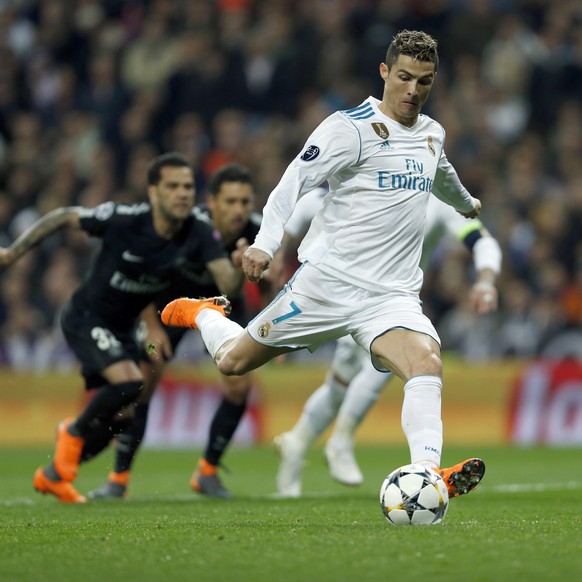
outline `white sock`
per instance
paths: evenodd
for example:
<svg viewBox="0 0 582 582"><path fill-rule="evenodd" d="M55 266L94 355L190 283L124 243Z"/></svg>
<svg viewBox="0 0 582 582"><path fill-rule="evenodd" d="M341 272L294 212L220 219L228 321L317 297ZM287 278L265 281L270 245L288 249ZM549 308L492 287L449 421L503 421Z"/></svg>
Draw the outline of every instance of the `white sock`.
<svg viewBox="0 0 582 582"><path fill-rule="evenodd" d="M404 399L401 418L403 430L407 438L410 451L411 463L416 463L439 468L443 441L443 430L441 416L441 399L442 381L438 376L415 376L404 385Z"/></svg>
<svg viewBox="0 0 582 582"><path fill-rule="evenodd" d="M304 411L293 427L289 432L292 433L296 440L295 441L302 453L304 455L319 435L317 434L311 429L308 416Z"/></svg>
<svg viewBox="0 0 582 582"><path fill-rule="evenodd" d="M225 317L213 309L202 309L198 314L195 319L196 324L201 334L202 339L212 358L214 359L218 351L227 341L236 337L243 331L243 328L237 323Z"/></svg>
<svg viewBox="0 0 582 582"><path fill-rule="evenodd" d="M337 416L334 428L327 442L329 447L336 448L342 448L347 446L352 447L355 439L355 433L360 423L349 414L340 409Z"/></svg>
<svg viewBox="0 0 582 582"><path fill-rule="evenodd" d="M372 406L376 403L385 385L391 378L393 374L380 372L374 368L371 362L367 360L362 369L354 378L348 388L343 402L339 410L334 430L329 440L338 441L345 441L353 442L355 432Z"/></svg>
<svg viewBox="0 0 582 582"><path fill-rule="evenodd" d="M334 419L341 404L345 396L346 389L344 385L335 380L332 374L328 372L325 383L314 391L305 404L301 416L291 431L301 443L305 450L324 432Z"/></svg>

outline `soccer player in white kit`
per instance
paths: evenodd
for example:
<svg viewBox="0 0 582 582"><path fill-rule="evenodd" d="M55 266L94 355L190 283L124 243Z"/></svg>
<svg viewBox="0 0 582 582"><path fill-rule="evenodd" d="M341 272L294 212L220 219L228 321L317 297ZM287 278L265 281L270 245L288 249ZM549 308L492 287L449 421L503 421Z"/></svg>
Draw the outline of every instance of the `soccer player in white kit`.
<svg viewBox="0 0 582 582"><path fill-rule="evenodd" d="M338 340L332 363L323 384L316 389L306 402L299 418L293 427L275 438L275 444L281 460L277 476L277 490L281 496L298 498L301 494L301 475L307 450L335 419L335 426L324 448L324 454L331 476L343 485L356 486L363 482L363 476L354 455L355 432L393 375L376 370L364 350L348 335ZM449 206L431 196L428 203L422 263L427 262L433 246L446 234L459 239L472 253L476 274L474 283L469 292L470 306L481 315L497 309L498 295L494 282L501 269L501 248L479 220L466 220ZM284 243L300 239L321 205L327 189L318 188L302 197L285 227Z"/></svg>
<svg viewBox="0 0 582 582"><path fill-rule="evenodd" d="M410 449L410 462L422 464L439 472L447 484L450 498L471 491L483 477L486 465L479 459L468 459L449 468L440 469L443 438L441 415L442 367L439 336L430 321L422 312L419 296L423 276L419 266L428 198L434 194L469 219L478 216L482 204L464 188L444 152L445 130L435 121L419 112L429 96L438 68L437 42L425 32L404 30L394 37L378 70L385 84L381 101L371 96L354 109L336 112L323 121L309 137L301 154L292 161L264 207L262 226L254 242L242 256L242 268L250 281L259 281L279 247L285 226L299 197L326 181L331 188L298 251L301 266L274 301L244 328L224 317L227 306L226 298L199 300L184 298L173 300L161 313L165 325L199 328L205 345L222 373L233 376L247 373L279 355L305 347L312 351L323 343L349 334L368 352L375 367L396 374L405 381L401 423Z"/></svg>

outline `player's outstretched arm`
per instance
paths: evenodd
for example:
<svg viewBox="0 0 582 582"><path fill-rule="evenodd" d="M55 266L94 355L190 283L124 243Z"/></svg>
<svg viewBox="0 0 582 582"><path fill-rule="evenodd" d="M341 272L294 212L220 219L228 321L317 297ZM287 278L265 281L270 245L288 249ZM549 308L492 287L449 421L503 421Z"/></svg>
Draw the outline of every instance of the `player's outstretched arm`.
<svg viewBox="0 0 582 582"><path fill-rule="evenodd" d="M153 362L169 360L173 357L173 351L171 342L167 332L161 322L154 304L152 303L145 308L141 313L141 317L146 326L147 332L145 343L146 353L149 359Z"/></svg>
<svg viewBox="0 0 582 582"><path fill-rule="evenodd" d="M220 258L212 261L208 262L206 266L212 275L217 286L222 294L232 297L240 294L244 281L244 277L240 269L235 268L230 258Z"/></svg>
<svg viewBox="0 0 582 582"><path fill-rule="evenodd" d="M238 269L242 270L242 258L244 253L249 246L248 239L244 238L239 238L236 242L236 246L235 250L230 253L230 259L234 267Z"/></svg>
<svg viewBox="0 0 582 582"><path fill-rule="evenodd" d="M79 211L79 207L63 207L53 210L42 217L22 234L7 248L0 249L0 265L3 267L9 267L17 260L49 236L58 230L64 227L80 229Z"/></svg>

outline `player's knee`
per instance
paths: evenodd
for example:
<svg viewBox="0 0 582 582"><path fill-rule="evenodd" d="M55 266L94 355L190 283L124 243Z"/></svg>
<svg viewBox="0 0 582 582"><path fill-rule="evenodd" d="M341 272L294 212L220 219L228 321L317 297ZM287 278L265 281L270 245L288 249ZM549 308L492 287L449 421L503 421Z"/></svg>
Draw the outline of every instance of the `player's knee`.
<svg viewBox="0 0 582 582"><path fill-rule="evenodd" d="M239 376L247 372L246 366L245 362L239 359L232 358L229 354L224 356L216 358L216 362L218 369L220 373L226 376Z"/></svg>
<svg viewBox="0 0 582 582"><path fill-rule="evenodd" d="M433 376L442 377L443 368L442 361L440 357L436 352L432 351L425 356L419 363L419 365L422 369L421 374L424 375L429 375Z"/></svg>

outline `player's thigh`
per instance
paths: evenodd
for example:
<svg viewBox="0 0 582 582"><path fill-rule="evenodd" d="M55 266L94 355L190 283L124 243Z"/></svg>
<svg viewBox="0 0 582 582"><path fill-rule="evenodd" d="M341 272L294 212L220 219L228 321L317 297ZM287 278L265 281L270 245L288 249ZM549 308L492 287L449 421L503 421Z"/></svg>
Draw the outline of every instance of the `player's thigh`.
<svg viewBox="0 0 582 582"><path fill-rule="evenodd" d="M415 376L428 375L442 376L442 364L440 358L440 347L436 340L427 334L407 329L397 328L388 331L374 340L371 346L371 351L384 367L406 381Z"/></svg>
<svg viewBox="0 0 582 582"><path fill-rule="evenodd" d="M406 354L397 355L404 350L397 343L386 338L378 342L381 337L391 330L406 330L420 334L417 340L411 339L410 343L414 346L418 345L418 350L414 350L414 355L410 355L411 361L419 361L419 353L423 351L421 345L433 345L425 336L432 338L438 352L440 344L440 339L431 321L423 314L421 304L417 297L411 296L375 296L371 294L366 300L361 303L360 309L353 313L352 332L354 338L360 345L369 350L374 367L381 371L391 371L402 377L403 373L407 375L409 366L404 365L406 360ZM382 357L386 360L392 355L392 368L388 368L375 353L382 347ZM400 369L394 369L395 365L402 362ZM371 348L374 343L376 347L375 351Z"/></svg>

